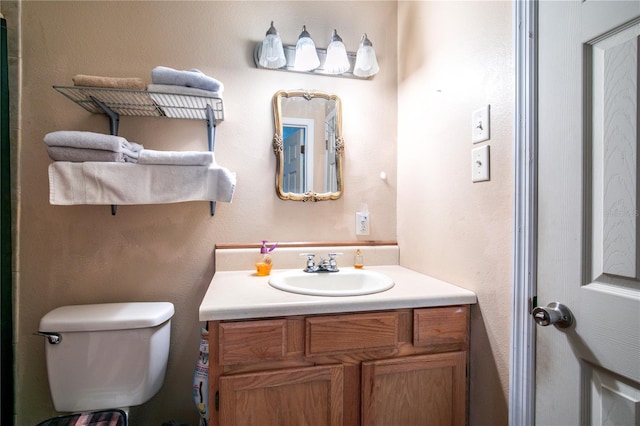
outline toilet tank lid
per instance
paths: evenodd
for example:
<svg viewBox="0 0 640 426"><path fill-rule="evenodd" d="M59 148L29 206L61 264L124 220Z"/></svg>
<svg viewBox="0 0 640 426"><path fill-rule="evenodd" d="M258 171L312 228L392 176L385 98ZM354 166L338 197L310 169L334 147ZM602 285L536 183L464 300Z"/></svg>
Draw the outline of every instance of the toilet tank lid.
<svg viewBox="0 0 640 426"><path fill-rule="evenodd" d="M39 331L44 332L71 332L117 330L144 328L156 326L170 319L175 312L173 304L169 302L132 302L128 303L113 303L63 306L52 310L43 316L40 322Z"/></svg>

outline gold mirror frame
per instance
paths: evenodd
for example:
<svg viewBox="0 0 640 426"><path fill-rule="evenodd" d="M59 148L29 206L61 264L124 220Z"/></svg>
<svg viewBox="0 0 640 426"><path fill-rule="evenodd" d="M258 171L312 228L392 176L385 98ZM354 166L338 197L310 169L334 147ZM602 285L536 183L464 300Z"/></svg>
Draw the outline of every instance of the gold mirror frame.
<svg viewBox="0 0 640 426"><path fill-rule="evenodd" d="M284 200L303 201L314 201L335 200L340 198L344 192L343 177L344 140L342 134L342 113L341 100L337 95L316 91L310 91L298 90L286 91L282 90L275 93L273 97L273 105L275 132L273 140L273 150L276 157L276 173L275 180L276 192L279 198ZM299 96L309 101L317 98L329 101L335 101L336 113L335 136L336 176L337 183L335 192L328 192L318 193L314 191L308 191L304 193L283 192L284 166L282 100L286 98L294 98Z"/></svg>

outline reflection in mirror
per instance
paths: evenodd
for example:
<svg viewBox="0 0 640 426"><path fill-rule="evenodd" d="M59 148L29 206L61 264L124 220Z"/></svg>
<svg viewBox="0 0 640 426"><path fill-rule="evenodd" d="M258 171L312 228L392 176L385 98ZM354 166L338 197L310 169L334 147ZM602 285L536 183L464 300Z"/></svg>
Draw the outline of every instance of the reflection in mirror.
<svg viewBox="0 0 640 426"><path fill-rule="evenodd" d="M341 198L343 191L343 172L342 168L344 144L341 129L341 102L337 96L321 92L299 91L278 91L273 98L275 132L273 147L277 162L276 173L276 192L281 199L303 201L318 201Z"/></svg>

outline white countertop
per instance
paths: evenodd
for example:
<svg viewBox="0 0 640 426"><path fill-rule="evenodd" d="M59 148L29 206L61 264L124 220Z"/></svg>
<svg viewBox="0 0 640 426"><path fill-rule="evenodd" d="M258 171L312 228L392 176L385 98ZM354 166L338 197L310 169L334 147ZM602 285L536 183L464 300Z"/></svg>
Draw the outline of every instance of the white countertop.
<svg viewBox="0 0 640 426"><path fill-rule="evenodd" d="M269 276L261 277L257 276L254 270L230 271L222 271L216 272L199 308L199 321L258 318L296 315L334 313L407 308L429 307L477 303L476 294L470 291L397 265L367 266L366 269L389 275L395 282L394 287L384 292L369 295L338 297L310 296L286 292L272 287L268 284ZM273 275L285 270L272 270Z"/></svg>

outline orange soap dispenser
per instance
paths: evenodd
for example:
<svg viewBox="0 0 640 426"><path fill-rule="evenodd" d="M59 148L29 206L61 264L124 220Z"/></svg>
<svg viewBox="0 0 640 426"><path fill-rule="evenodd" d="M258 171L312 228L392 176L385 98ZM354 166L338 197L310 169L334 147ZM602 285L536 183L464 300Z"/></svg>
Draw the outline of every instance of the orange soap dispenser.
<svg viewBox="0 0 640 426"><path fill-rule="evenodd" d="M256 264L255 264L258 276L269 276L272 268L272 258L270 254L276 247L278 243L276 243L269 248L266 245L268 241L262 239L262 246L260 249L260 256Z"/></svg>

